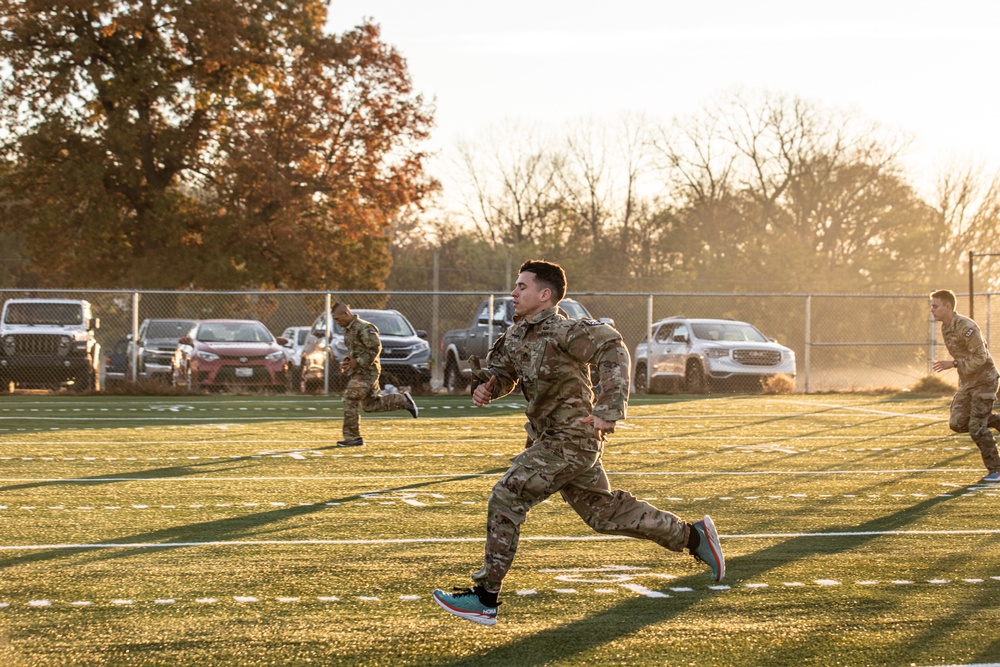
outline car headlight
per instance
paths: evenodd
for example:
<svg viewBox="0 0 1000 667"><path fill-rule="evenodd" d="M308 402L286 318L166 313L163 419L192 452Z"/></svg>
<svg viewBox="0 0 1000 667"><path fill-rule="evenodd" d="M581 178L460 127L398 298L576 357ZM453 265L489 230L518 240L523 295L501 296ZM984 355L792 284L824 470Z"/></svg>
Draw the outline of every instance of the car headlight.
<svg viewBox="0 0 1000 667"><path fill-rule="evenodd" d="M284 351L278 350L280 351L273 352L265 356L265 360L272 362L282 361L285 357Z"/></svg>
<svg viewBox="0 0 1000 667"><path fill-rule="evenodd" d="M729 350L726 348L705 348L705 355L710 358L723 358L729 356Z"/></svg>
<svg viewBox="0 0 1000 667"><path fill-rule="evenodd" d="M212 361L216 361L220 359L219 355L210 352L204 351L200 351L196 353L197 357L202 360L211 362Z"/></svg>

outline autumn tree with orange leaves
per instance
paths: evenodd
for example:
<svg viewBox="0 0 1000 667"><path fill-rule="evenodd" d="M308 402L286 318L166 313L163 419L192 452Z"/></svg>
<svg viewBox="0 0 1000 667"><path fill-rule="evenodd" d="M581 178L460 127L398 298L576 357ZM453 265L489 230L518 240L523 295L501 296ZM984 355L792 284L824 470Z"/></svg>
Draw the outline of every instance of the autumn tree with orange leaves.
<svg viewBox="0 0 1000 667"><path fill-rule="evenodd" d="M41 284L63 287L369 289L382 287L391 267L387 232L392 218L438 187L425 173L422 146L432 122L432 110L413 90L404 58L381 40L378 26L368 22L340 35L323 34L326 4L318 0L184 0L161 2L0 0L0 134L5 162L0 173L4 211L0 224L21 246Z"/></svg>

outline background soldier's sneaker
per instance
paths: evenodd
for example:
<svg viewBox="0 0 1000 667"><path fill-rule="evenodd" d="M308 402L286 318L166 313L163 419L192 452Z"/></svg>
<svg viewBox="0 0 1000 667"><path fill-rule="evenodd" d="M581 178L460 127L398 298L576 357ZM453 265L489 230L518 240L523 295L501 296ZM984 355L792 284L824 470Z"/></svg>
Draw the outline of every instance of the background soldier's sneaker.
<svg viewBox="0 0 1000 667"><path fill-rule="evenodd" d="M700 541L694 554L695 558L704 562L711 568L714 580L718 582L722 581L725 575L725 562L716 528L710 516L706 515L702 520L692 524L692 528L698 531Z"/></svg>
<svg viewBox="0 0 1000 667"><path fill-rule="evenodd" d="M415 401L412 397L409 392L404 392L403 395L406 401L406 410L411 414L413 418L418 418L419 409Z"/></svg>
<svg viewBox="0 0 1000 667"><path fill-rule="evenodd" d="M983 482L1000 482L1000 472L992 472L985 476L979 481Z"/></svg>
<svg viewBox="0 0 1000 667"><path fill-rule="evenodd" d="M491 626L496 624L497 606L488 606L482 603L474 588L460 589L456 588L453 593L446 593L439 589L433 591L432 596L437 603L448 612L476 623Z"/></svg>
<svg viewBox="0 0 1000 667"><path fill-rule="evenodd" d="M338 447L350 447L363 446L364 442L362 437L358 437L356 438L339 441L336 443Z"/></svg>

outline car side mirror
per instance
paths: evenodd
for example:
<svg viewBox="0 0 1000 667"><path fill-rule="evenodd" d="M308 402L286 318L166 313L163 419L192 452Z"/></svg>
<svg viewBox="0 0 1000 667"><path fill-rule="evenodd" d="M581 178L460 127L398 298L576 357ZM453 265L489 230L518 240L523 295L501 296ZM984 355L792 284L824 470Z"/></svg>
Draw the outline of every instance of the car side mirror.
<svg viewBox="0 0 1000 667"><path fill-rule="evenodd" d="M286 338L282 337L278 337L277 339L276 337L276 342L281 346L288 346L290 345L290 341Z"/></svg>
<svg viewBox="0 0 1000 667"><path fill-rule="evenodd" d="M312 331L310 334L318 339L323 339L326 335L324 331Z"/></svg>
<svg viewBox="0 0 1000 667"><path fill-rule="evenodd" d="M186 345L191 345L193 341L191 337L189 336L182 336L178 341L179 344Z"/></svg>
<svg viewBox="0 0 1000 667"><path fill-rule="evenodd" d="M672 337L673 342L683 343L688 341L687 335L682 333L680 334L676 334Z"/></svg>
<svg viewBox="0 0 1000 667"><path fill-rule="evenodd" d="M427 340L426 339L428 338L428 334L426 330L422 330L418 329L417 331L416 329L416 334L419 338Z"/></svg>

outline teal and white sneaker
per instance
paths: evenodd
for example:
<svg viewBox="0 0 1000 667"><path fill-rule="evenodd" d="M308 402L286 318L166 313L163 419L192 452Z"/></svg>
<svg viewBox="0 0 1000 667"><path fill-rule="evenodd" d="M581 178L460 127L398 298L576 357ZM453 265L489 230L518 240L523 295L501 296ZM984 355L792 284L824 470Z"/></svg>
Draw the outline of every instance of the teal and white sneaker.
<svg viewBox="0 0 1000 667"><path fill-rule="evenodd" d="M982 478L981 478L980 482L990 482L995 483L1000 482L1000 472L991 472Z"/></svg>
<svg viewBox="0 0 1000 667"><path fill-rule="evenodd" d="M495 606L488 606L481 601L476 589L472 588L463 589L457 588L451 593L446 593L438 588L431 593L435 601L445 610L455 615L479 624L491 626L496 624L497 606L501 603L497 602Z"/></svg>
<svg viewBox="0 0 1000 667"><path fill-rule="evenodd" d="M725 561L716 529L711 517L707 515L701 520L692 524L692 529L697 530L700 540L697 548L694 553L695 558L708 564L712 571L714 581L721 582L725 575Z"/></svg>

